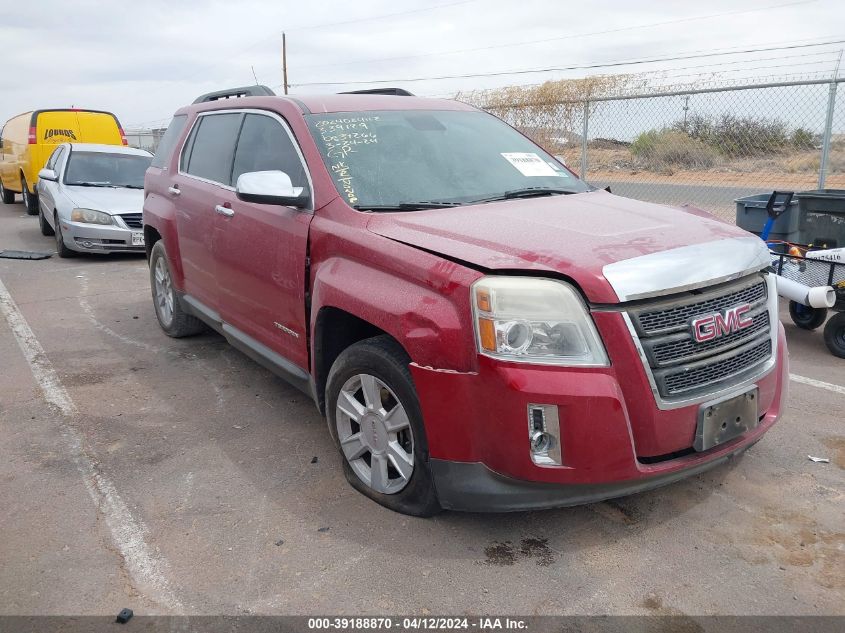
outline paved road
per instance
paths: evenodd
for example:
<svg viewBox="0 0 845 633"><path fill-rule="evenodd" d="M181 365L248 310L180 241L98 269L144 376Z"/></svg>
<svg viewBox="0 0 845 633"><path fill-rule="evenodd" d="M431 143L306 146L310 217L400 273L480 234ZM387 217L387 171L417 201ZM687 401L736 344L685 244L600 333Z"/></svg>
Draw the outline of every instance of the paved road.
<svg viewBox="0 0 845 633"><path fill-rule="evenodd" d="M765 188L655 183L639 182L620 180L590 180L591 184L602 187L610 186L613 193L624 196L656 203L674 205L689 204L712 212L732 222L735 217L735 199L751 195L767 192Z"/></svg>
<svg viewBox="0 0 845 633"><path fill-rule="evenodd" d="M845 459L844 394L793 382L787 415L763 440L733 464L666 488L609 503L553 511L499 515L445 513L427 521L400 516L367 501L346 484L322 419L303 396L211 334L175 341L160 333L150 303L146 263L138 257L52 259L41 261L0 260L0 280L17 307L11 320L0 318L0 614L113 614L127 606L139 613L240 614L390 613L653 614L845 614L845 538L842 512ZM794 373L845 386L845 363L827 354L818 335L788 327ZM18 204L0 207L0 249L51 249L52 241L39 235L36 222ZM813 464L807 454L831 457L831 464ZM32 368L49 389L39 389Z"/></svg>

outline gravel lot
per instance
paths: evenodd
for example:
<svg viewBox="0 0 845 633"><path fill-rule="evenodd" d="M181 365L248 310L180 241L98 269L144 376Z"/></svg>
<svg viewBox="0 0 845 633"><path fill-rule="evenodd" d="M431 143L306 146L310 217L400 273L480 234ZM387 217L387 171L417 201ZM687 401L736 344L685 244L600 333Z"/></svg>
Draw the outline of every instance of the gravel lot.
<svg viewBox="0 0 845 633"><path fill-rule="evenodd" d="M730 465L666 488L611 502L554 511L500 515L442 514L428 521L400 516L368 501L347 486L323 420L305 397L211 334L178 341L165 337L154 319L145 260L136 256L55 258L39 261L0 260L0 301L7 290L23 318L0 319L0 614L113 614L128 606L138 614L405 614L845 614L845 427L845 392L793 381L787 414L762 441ZM828 354L819 333L802 332L787 323L793 374L845 387L845 362ZM19 203L0 206L0 249L54 250ZM55 381L47 392L38 387L35 377ZM830 464L812 463L807 455L830 457Z"/></svg>

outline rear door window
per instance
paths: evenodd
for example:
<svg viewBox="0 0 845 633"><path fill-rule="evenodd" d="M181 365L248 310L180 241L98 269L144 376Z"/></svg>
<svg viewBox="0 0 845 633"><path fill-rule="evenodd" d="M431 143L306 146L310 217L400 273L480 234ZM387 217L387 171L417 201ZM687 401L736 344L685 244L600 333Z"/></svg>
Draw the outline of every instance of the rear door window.
<svg viewBox="0 0 845 633"><path fill-rule="evenodd" d="M187 161L186 172L191 175L229 186L231 185L231 180L233 157L237 138L243 116L241 113L228 113L207 115L200 118Z"/></svg>
<svg viewBox="0 0 845 633"><path fill-rule="evenodd" d="M234 160L232 182L236 183L239 176L244 173L258 171L281 170L289 176L294 187L308 187L306 174L298 152L289 134L280 122L271 116L256 114L247 114L239 138Z"/></svg>
<svg viewBox="0 0 845 633"><path fill-rule="evenodd" d="M181 135L187 120L187 115L174 116L159 143L152 161L151 166L159 168L163 168L169 160L174 147Z"/></svg>

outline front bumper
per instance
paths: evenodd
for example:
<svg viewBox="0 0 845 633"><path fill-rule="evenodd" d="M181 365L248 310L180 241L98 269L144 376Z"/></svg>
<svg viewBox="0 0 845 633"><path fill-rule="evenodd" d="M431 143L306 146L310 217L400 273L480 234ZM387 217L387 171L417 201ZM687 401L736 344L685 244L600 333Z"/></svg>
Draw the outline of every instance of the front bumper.
<svg viewBox="0 0 845 633"><path fill-rule="evenodd" d="M788 382L788 355L782 325L778 329L777 357L773 370L758 379L760 420L757 426L741 436L705 452L692 451L700 404L669 410L658 409L628 333L600 323L609 350L616 350L613 367L592 369L517 366L480 357L478 372L461 373L414 365L410 366L422 407L435 486L443 508L473 511L499 511L537 509L581 504L629 494L662 486L722 464L760 439L780 417ZM532 402L558 406L563 466L537 465L531 460L528 441L527 408Z"/></svg>
<svg viewBox="0 0 845 633"><path fill-rule="evenodd" d="M132 245L132 233L142 233L142 229L125 228L115 225L98 225L61 220L62 233L67 247L75 251L104 253L125 252L144 253L145 249L144 244Z"/></svg>
<svg viewBox="0 0 845 633"><path fill-rule="evenodd" d="M723 464L744 452L758 440L743 443L725 455L683 469L635 479L606 483L559 485L524 481L504 476L491 470L481 463L466 463L432 459L430 463L440 504L446 509L474 512L504 512L546 509L587 504L647 491L673 483Z"/></svg>

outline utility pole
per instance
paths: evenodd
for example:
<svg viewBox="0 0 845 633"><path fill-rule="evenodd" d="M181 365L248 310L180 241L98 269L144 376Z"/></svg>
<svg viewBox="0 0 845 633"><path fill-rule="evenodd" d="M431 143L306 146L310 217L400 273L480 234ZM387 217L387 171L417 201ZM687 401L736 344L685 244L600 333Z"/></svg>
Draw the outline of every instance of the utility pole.
<svg viewBox="0 0 845 633"><path fill-rule="evenodd" d="M283 31L282 38L282 60L283 80L284 94L287 95L288 93L288 77L287 70L286 47L286 36Z"/></svg>
<svg viewBox="0 0 845 633"><path fill-rule="evenodd" d="M683 109L684 114L683 121L683 126L685 132L687 129L687 115L689 108L689 104L690 96L686 95L685 99L685 103Z"/></svg>

